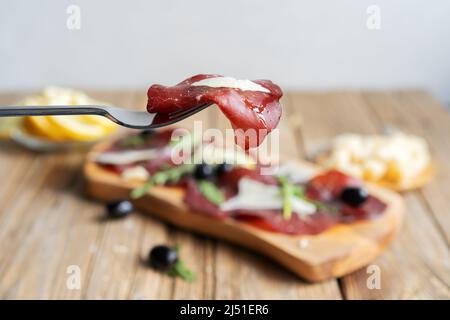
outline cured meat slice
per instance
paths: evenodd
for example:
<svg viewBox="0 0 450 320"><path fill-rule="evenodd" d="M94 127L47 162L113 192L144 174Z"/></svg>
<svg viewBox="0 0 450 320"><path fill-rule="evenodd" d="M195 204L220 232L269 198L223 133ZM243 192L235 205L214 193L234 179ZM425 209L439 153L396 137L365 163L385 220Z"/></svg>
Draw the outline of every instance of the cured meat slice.
<svg viewBox="0 0 450 320"><path fill-rule="evenodd" d="M236 213L234 217L238 220L243 221L261 229L273 232L279 232L294 235L312 235L320 233L338 223L338 220L332 216L323 213L319 213L306 217L300 217L294 214L290 220L285 220L280 212L276 210L268 211L270 210L265 210L256 214L258 212L250 212L240 211Z"/></svg>
<svg viewBox="0 0 450 320"><path fill-rule="evenodd" d="M242 81L233 83L243 84L239 87L228 87L231 78L218 75L202 74L189 78L174 86L170 87L159 85L153 85L149 88L147 110L151 113L166 114L208 103L217 104L221 110L230 121L235 131L235 142L245 150L256 147L263 141L266 135L276 127L281 116L281 106L279 101L283 93L279 86L268 80L233 80ZM221 80L214 83L204 81L208 79Z"/></svg>
<svg viewBox="0 0 450 320"><path fill-rule="evenodd" d="M377 198L373 197L374 196L370 196L363 205L358 207L352 207L348 205L343 204L341 208L341 220L344 222L351 222L357 220L376 218L380 214L386 209L387 205Z"/></svg>
<svg viewBox="0 0 450 320"><path fill-rule="evenodd" d="M130 135L118 140L107 150L101 155L97 157L97 161L105 166L104 167L121 174L127 169L131 168L137 165L142 165L151 175L167 167L171 167L174 165L172 161L170 151L167 147L171 140L174 129L170 128L159 131L149 132L143 132L134 135Z"/></svg>
<svg viewBox="0 0 450 320"><path fill-rule="evenodd" d="M188 206L191 209L197 212L215 217L216 218L226 218L229 214L220 210L218 206L212 203L201 193L195 180L191 179L187 181L186 187L186 191L184 201Z"/></svg>
<svg viewBox="0 0 450 320"><path fill-rule="evenodd" d="M345 187L354 186L360 186L362 183L358 180L336 170L331 170L319 175L318 175L309 181L306 187L306 195L311 199L319 201L332 201L338 198L342 191Z"/></svg>
<svg viewBox="0 0 450 320"><path fill-rule="evenodd" d="M218 206L210 202L200 191L195 180L191 179L187 182L186 194L184 200L188 207L197 212L221 219L231 217L259 228L269 231L295 235L306 234L316 234L321 232L338 223L337 218L331 215L319 213L305 217L301 217L295 214L288 220L283 219L282 210L238 210L226 212L221 210Z"/></svg>
<svg viewBox="0 0 450 320"><path fill-rule="evenodd" d="M322 232L338 223L349 223L359 220L375 218L386 209L386 204L371 195L362 206L355 208L335 200L344 187L360 185L360 181L334 170L317 176L310 181L306 188L307 193L312 194L315 201L323 202L324 206L315 213L310 215L293 214L289 220L285 219L281 210L266 209L246 210L241 209L229 211L222 211L218 205L213 204L200 192L194 179L189 180L184 202L193 210L218 218L231 217L259 228L269 231L295 235L313 235ZM218 185L226 194L227 199L236 194L239 180L245 177L269 185L278 184L274 176L259 175L257 170L238 167L220 177Z"/></svg>
<svg viewBox="0 0 450 320"><path fill-rule="evenodd" d="M278 181L275 176L267 175L261 175L260 170L241 167L236 167L230 171L225 173L220 177L219 182L220 185L234 192L233 194L237 192L239 182L242 178L246 177L250 179L255 180L262 183L270 185L277 185Z"/></svg>
<svg viewBox="0 0 450 320"><path fill-rule="evenodd" d="M326 230L337 223L339 221L334 217L327 214L319 213L305 217L300 217L297 215L293 215L290 220L285 220L282 215L281 211L277 210L262 210L258 212L256 211L247 212L249 211L239 211L235 213L234 217L238 220L245 222L257 227L268 231L277 232L294 235L314 235Z"/></svg>

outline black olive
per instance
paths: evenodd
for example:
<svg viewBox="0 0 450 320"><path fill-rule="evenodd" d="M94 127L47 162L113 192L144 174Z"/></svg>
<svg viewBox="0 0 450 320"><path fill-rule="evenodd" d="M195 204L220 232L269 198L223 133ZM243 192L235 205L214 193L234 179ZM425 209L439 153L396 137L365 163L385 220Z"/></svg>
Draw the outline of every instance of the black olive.
<svg viewBox="0 0 450 320"><path fill-rule="evenodd" d="M219 177L225 173L230 172L233 168L234 166L231 164L227 163L223 163L216 166L216 175Z"/></svg>
<svg viewBox="0 0 450 320"><path fill-rule="evenodd" d="M195 179L199 180L208 179L212 178L214 175L214 167L211 165L204 163L200 164L198 164L195 169L193 174Z"/></svg>
<svg viewBox="0 0 450 320"><path fill-rule="evenodd" d="M119 218L123 217L127 215L134 210L134 204L127 200L118 200L107 204L107 212L109 217L112 218Z"/></svg>
<svg viewBox="0 0 450 320"><path fill-rule="evenodd" d="M149 264L156 269L162 270L166 270L170 268L177 262L178 258L178 251L173 248L169 247L165 245L157 245L150 250L149 257Z"/></svg>
<svg viewBox="0 0 450 320"><path fill-rule="evenodd" d="M147 138L155 134L156 131L153 129L147 129L142 131L138 134L143 138Z"/></svg>
<svg viewBox="0 0 450 320"><path fill-rule="evenodd" d="M353 207L357 207L363 204L368 198L368 193L366 189L361 187L346 187L348 188L344 188L342 192L340 197L341 201L348 205Z"/></svg>

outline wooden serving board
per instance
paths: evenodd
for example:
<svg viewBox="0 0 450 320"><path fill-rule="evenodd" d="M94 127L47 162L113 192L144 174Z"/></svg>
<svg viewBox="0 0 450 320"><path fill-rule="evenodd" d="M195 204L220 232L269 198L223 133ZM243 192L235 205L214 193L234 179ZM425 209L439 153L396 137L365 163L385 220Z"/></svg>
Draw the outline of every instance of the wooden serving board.
<svg viewBox="0 0 450 320"><path fill-rule="evenodd" d="M232 219L219 220L202 214L192 212L183 202L184 192L182 188L157 186L153 188L143 197L134 201L137 208L178 227L228 241L253 250L271 258L306 280L313 281L320 281L331 278L343 276L368 264L381 254L397 233L400 227L404 212L404 204L402 198L394 192L375 186L369 186L369 191L388 205L386 211L378 218L373 220L356 222L351 224L339 224L317 235L310 236L293 236L261 230L248 224ZM106 148L108 144L100 144L93 150L84 166L84 174L87 181L87 191L93 197L102 201L111 201L119 199L128 198L131 190L140 184L129 181L124 181L121 177L89 160L96 153Z"/></svg>

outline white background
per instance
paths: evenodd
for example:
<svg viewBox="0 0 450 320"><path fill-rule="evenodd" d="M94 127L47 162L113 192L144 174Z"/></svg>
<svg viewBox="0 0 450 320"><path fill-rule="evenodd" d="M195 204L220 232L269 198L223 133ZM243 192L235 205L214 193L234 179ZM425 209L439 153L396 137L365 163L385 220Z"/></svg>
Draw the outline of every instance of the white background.
<svg viewBox="0 0 450 320"><path fill-rule="evenodd" d="M0 0L0 89L37 89L50 84L88 88L144 88L152 83L173 84L195 73L217 73L251 79L270 78L287 89L371 89L424 88L430 90L441 102L450 102L450 0L381 0L377 1L355 0L319 0L311 1L289 0L271 1L157 0L153 1L59 0ZM381 30L369 30L366 26L367 6L377 4L381 9ZM81 30L68 30L66 9L71 3L81 7Z"/></svg>

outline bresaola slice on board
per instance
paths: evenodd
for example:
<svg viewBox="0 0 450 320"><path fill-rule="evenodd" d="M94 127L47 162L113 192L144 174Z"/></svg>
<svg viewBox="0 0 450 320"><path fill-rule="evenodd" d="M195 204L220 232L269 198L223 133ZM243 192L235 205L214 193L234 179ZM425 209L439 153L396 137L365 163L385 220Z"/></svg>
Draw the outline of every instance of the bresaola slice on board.
<svg viewBox="0 0 450 320"><path fill-rule="evenodd" d="M193 178L189 178L184 199L188 207L198 213L221 219L232 218L265 230L293 235L313 235L318 234L337 224L351 223L360 220L374 219L384 212L387 205L377 198L370 195L366 202L358 207L352 207L341 202L338 193L345 187L361 185L361 182L342 173L332 170L319 175L311 179L305 186L306 194L314 190L311 194L321 205L314 214L308 215L293 214L288 221L284 218L281 210L268 209L238 209L230 211L223 211L219 206L212 203L201 193L198 186ZM226 200L236 194L239 180L246 178L260 182L268 186L276 185L276 177L268 175L260 175L257 170L236 167L231 171L223 174L217 184L225 194Z"/></svg>
<svg viewBox="0 0 450 320"><path fill-rule="evenodd" d="M201 74L189 78L174 86L170 87L155 84L150 87L147 93L148 97L147 109L149 113L166 114L208 103L216 104L230 121L235 132L235 142L245 150L259 146L267 134L277 126L281 116L281 106L279 101L283 94L279 86L268 80L239 80L218 75Z"/></svg>

